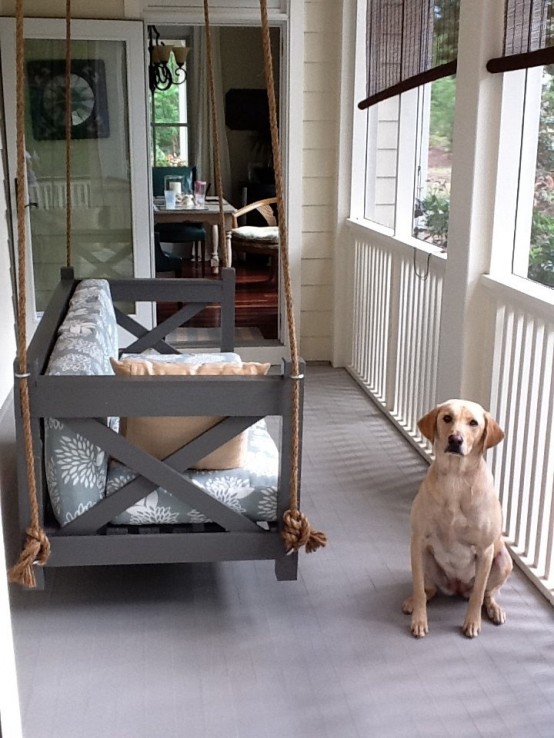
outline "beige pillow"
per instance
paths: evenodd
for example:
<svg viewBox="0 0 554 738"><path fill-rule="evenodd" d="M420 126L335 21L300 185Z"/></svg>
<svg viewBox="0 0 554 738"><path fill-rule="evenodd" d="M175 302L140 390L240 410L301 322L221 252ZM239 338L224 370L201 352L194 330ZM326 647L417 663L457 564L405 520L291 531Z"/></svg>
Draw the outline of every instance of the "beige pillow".
<svg viewBox="0 0 554 738"><path fill-rule="evenodd" d="M222 417L196 416L176 417L130 417L121 419L121 431L130 441L159 459L164 458L220 421ZM239 364L219 363L192 364L188 363L172 363L133 359L119 361L112 358L111 363L116 376L179 375L184 377L196 375L266 375L271 364L252 362ZM207 470L218 470L238 467L243 465L246 451L246 432L235 437L197 462L192 468Z"/></svg>

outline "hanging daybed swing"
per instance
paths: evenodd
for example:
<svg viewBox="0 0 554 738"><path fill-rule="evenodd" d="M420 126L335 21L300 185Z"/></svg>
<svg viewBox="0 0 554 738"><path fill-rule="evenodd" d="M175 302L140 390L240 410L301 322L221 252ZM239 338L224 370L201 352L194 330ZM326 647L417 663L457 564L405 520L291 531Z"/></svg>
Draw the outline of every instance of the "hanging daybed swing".
<svg viewBox="0 0 554 738"><path fill-rule="evenodd" d="M277 579L296 579L298 549L313 551L326 544L325 534L313 531L299 508L303 363L298 354L292 300L272 64L266 0L260 0L264 58L275 166L282 269L291 358L268 372L262 364L244 364L234 353L234 271L226 266L218 279L140 279L76 280L71 269L71 133L69 78L71 67L70 0L66 0L66 130L67 266L27 349L25 284L26 262L25 224L23 0L16 0L17 63L17 115L18 345L15 373L20 522L24 543L20 557L9 573L10 579L30 587L44 584L41 567L273 559ZM217 363L211 357L180 354L164 340L170 331L192 318L209 303L221 304L221 353ZM178 312L149 331L117 308L114 302L181 302ZM169 450L152 450L136 428L144 422L143 434L155 439L183 420L187 428ZM138 504L147 505L152 496L165 502L159 509L178 508L146 525L131 514ZM204 0L213 131L217 131L208 1ZM210 466L205 460L239 442L240 465L230 467L228 458ZM215 178L220 206L220 244L225 244L218 142L215 136ZM280 419L280 441L275 453L263 420L270 415ZM76 487L71 470L76 464L85 470L76 499L64 500L65 487ZM117 347L117 324L137 338L125 348ZM258 494L256 506L247 508L245 491ZM125 429L117 431L119 418Z"/></svg>

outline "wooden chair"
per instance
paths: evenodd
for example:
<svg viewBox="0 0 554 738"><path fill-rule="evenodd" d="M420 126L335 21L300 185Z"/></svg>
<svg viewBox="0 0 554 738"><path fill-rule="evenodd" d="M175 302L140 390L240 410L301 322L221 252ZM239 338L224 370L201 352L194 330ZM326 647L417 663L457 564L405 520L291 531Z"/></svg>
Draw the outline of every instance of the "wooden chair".
<svg viewBox="0 0 554 738"><path fill-rule="evenodd" d="M156 229L161 242L172 243L191 243L193 250L193 259L200 263L202 276L204 276L205 272L206 231L201 222L181 222L179 223L169 223L157 224ZM196 167L183 166L179 167L165 166L167 167L152 167L152 173L153 193L154 197L161 197L164 193L164 183L166 175L178 175L183 177L184 189L184 194L192 194L196 177Z"/></svg>
<svg viewBox="0 0 554 738"><path fill-rule="evenodd" d="M227 233L227 242L230 255L233 259L236 254L243 253L266 255L270 260L270 273L267 281L271 283L277 281L279 258L279 232L276 217L272 207L278 200L274 197L270 197L249 204L236 211L233 215L233 228ZM256 210L262 217L266 224L265 226L255 226L247 225L239 226L238 219L242 216Z"/></svg>
<svg viewBox="0 0 554 738"><path fill-rule="evenodd" d="M175 277L181 277L182 273L184 258L165 252L162 248L159 234L156 229L154 232L155 256L155 266L156 276L163 274L171 273Z"/></svg>

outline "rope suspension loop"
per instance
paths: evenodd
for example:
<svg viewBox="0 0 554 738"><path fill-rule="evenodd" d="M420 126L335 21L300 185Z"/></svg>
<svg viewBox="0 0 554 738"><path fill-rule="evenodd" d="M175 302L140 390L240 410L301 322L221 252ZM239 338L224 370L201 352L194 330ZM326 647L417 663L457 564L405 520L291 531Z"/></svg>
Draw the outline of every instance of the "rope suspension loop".
<svg viewBox="0 0 554 738"><path fill-rule="evenodd" d="M213 66L212 41L210 20L209 13L209 4L208 0L204 0L205 33L206 37L209 98L212 132L214 151L214 172L219 208L219 221L218 225L219 241L219 252L223 251L223 263L225 267L230 266L230 260L228 250L226 243L225 220L223 209L223 189L221 167L221 148L219 136L218 121L216 105L216 101L215 80Z"/></svg>
<svg viewBox="0 0 554 738"><path fill-rule="evenodd" d="M72 210L71 177L72 115L71 72L71 0L66 0L66 31L65 54L65 108L66 170L65 174L66 178L66 266L70 267L72 263Z"/></svg>
<svg viewBox="0 0 554 738"><path fill-rule="evenodd" d="M26 191L24 121L25 110L24 89L25 76L24 67L24 25L23 0L16 0L16 100L17 184L16 206L17 210L18 245L17 330L18 370L16 374L21 409L30 511L30 524L26 532L26 538L18 561L8 572L9 580L31 588L37 586L33 566L46 564L50 554L50 544L46 535L40 524L40 519L32 438L28 380L29 376L28 368L26 323L27 319L26 290L26 260L25 209Z"/></svg>
<svg viewBox="0 0 554 738"><path fill-rule="evenodd" d="M293 301L283 190L283 178L280 151L276 101L267 6L267 0L260 0L261 20L265 75L267 88L272 148L275 176L279 234L279 256L282 267L285 303L292 368L292 379L297 380L301 377ZM300 381L292 381L292 435L290 505L283 517L284 527L282 535L287 552L305 547L306 552L310 553L326 545L327 539L324 533L312 529L306 517L299 509L299 467L300 445Z"/></svg>

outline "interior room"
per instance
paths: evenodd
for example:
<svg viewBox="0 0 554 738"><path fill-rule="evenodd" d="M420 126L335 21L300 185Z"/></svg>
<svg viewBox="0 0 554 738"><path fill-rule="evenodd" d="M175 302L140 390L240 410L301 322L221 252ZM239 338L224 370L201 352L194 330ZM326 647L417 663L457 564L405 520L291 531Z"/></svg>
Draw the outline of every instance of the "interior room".
<svg viewBox="0 0 554 738"><path fill-rule="evenodd" d="M0 733L4 738L284 736L551 737L554 719L552 639L554 592L554 228L553 191L554 19L550 0L98 0L0 0L1 135L0 244L0 486ZM439 468L444 482L432 487L440 514L411 512ZM491 592L494 572L512 567L499 592ZM452 417L450 398L462 398L467 415Z"/></svg>
<svg viewBox="0 0 554 738"><path fill-rule="evenodd" d="M275 197L275 178L272 161L271 138L261 35L256 27L216 27L212 28L213 66L215 79L222 183L226 201L237 210L263 199ZM214 161L214 150L211 144L213 125L210 118L207 98L202 91L208 86L205 73L207 52L202 28L177 25L148 27L150 55L159 53L159 47L186 48L187 54L183 73L173 72L174 85L159 72L150 86L151 124L151 158L154 175L153 193L163 208L163 177L182 171L181 167L193 166L193 179L182 183L184 194L193 196L194 180L207 181L207 195L215 205ZM280 333L278 262L275 242L239 243L236 239L229 247L231 262L237 271L236 322L241 341L277 341ZM160 236L160 246L163 252L156 267L158 273L175 272L179 275L210 275L217 259L212 227L194 224L204 230L199 233L179 223L156 223L162 216L155 214L155 229ZM280 70L280 29L271 27L270 34L273 72L278 106ZM237 216L237 225L257 228L269 226L260 212L254 209L242 216ZM214 312L207 309L195 322L197 328L208 328L214 325ZM160 314L165 315L174 306L164 305Z"/></svg>

